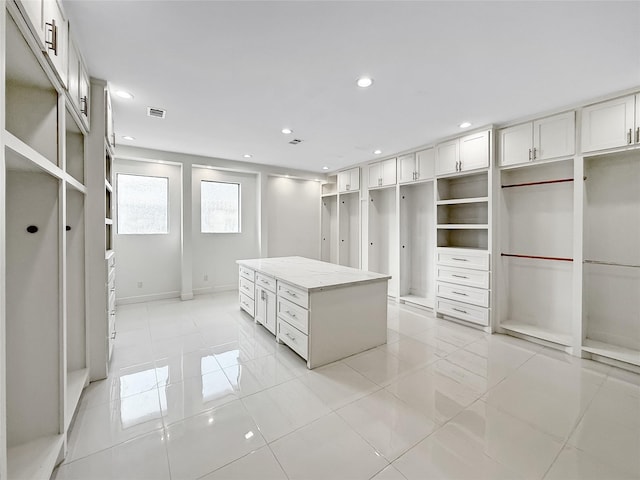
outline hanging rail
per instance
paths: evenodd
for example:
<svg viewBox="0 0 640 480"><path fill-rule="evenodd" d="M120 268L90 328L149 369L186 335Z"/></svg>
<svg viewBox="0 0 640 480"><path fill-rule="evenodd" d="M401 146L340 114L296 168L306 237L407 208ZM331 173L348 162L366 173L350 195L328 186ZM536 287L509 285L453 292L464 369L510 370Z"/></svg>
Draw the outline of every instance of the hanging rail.
<svg viewBox="0 0 640 480"><path fill-rule="evenodd" d="M506 257L526 258L531 259L549 260L554 261L562 261L573 262L572 258L557 257L539 256L527 255L513 254L501 253L501 256Z"/></svg>
<svg viewBox="0 0 640 480"><path fill-rule="evenodd" d="M602 265L611 266L625 267L632 268L640 268L640 265L626 264L621 263L611 262L592 260L584 260L583 263L590 264Z"/></svg>
<svg viewBox="0 0 640 480"><path fill-rule="evenodd" d="M510 188L515 187L530 186L548 184L563 183L568 182L572 182L575 180L572 178L567 178L569 179L564 179L550 180L534 182L523 183L506 185L502 185L501 188Z"/></svg>

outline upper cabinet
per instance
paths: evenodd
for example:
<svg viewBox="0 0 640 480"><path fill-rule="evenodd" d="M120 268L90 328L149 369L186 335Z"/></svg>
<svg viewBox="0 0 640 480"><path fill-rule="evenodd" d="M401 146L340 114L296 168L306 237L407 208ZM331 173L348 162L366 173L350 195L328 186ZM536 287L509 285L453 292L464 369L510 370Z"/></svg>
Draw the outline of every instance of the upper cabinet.
<svg viewBox="0 0 640 480"><path fill-rule="evenodd" d="M105 91L105 101L106 119L105 134L108 142L111 147L115 147L115 138L114 125L112 109L111 99L108 88Z"/></svg>
<svg viewBox="0 0 640 480"><path fill-rule="evenodd" d="M83 62L79 51L70 37L69 42L68 73L68 80L67 89L74 108L78 113L88 130L89 128L89 104L90 100L89 91L89 76Z"/></svg>
<svg viewBox="0 0 640 480"><path fill-rule="evenodd" d="M535 161L540 161L569 156L575 154L575 113L572 111L523 124L499 130L499 166L515 165Z"/></svg>
<svg viewBox="0 0 640 480"><path fill-rule="evenodd" d="M358 191L360 187L359 185L360 177L360 171L359 167L358 167L347 170L338 173L338 191L341 193L353 191Z"/></svg>
<svg viewBox="0 0 640 480"><path fill-rule="evenodd" d="M589 106L582 109L582 134L581 138L582 152L588 152L640 144L640 93Z"/></svg>
<svg viewBox="0 0 640 480"><path fill-rule="evenodd" d="M415 181L432 179L434 175L435 163L435 153L433 148L429 148L415 153L401 156L397 158L398 166L398 183L406 183Z"/></svg>
<svg viewBox="0 0 640 480"><path fill-rule="evenodd" d="M394 158L371 164L368 167L369 174L368 181L368 187L371 188L382 187L396 184L396 159Z"/></svg>
<svg viewBox="0 0 640 480"><path fill-rule="evenodd" d="M469 171L489 167L490 151L490 130L486 130L443 143L436 146L436 175L443 175L452 173Z"/></svg>

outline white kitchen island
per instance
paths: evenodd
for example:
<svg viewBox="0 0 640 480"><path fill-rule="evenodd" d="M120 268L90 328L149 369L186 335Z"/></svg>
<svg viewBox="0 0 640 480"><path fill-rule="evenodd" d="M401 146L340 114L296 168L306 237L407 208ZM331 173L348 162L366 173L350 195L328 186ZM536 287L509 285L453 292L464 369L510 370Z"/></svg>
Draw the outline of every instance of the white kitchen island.
<svg viewBox="0 0 640 480"><path fill-rule="evenodd" d="M239 306L275 335L278 342L286 344L307 362L307 367L312 369L386 343L387 329L387 284L390 276L300 257L280 257L274 258L239 260Z"/></svg>

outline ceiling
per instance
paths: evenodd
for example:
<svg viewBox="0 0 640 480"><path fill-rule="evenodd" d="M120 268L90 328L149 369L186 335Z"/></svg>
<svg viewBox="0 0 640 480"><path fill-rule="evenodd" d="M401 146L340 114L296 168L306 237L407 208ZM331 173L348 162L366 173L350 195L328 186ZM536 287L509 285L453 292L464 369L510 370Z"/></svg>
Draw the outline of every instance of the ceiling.
<svg viewBox="0 0 640 480"><path fill-rule="evenodd" d="M113 90L123 89L135 95L133 100L114 98L115 130L121 144L321 172L323 165L332 170L377 158L372 152L380 148L382 157L427 144L460 131L459 124L466 120L477 126L502 123L640 85L640 2L601 1L540 2L374 1L110 1L63 0L63 4L92 76L109 80ZM148 105L168 110L165 120L145 116ZM360 75L372 76L374 84L365 90L355 85ZM280 133L285 126L294 130L290 136ZM297 145L288 144L294 137L303 141ZM121 139L126 135L135 137L134 142Z"/></svg>

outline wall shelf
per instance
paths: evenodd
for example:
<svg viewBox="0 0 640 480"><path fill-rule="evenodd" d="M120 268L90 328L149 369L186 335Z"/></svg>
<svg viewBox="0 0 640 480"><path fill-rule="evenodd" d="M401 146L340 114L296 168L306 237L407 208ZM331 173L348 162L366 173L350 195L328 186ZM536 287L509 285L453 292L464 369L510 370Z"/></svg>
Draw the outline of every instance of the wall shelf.
<svg viewBox="0 0 640 480"><path fill-rule="evenodd" d="M89 373L88 367L87 368L67 372L67 394L65 412L65 430L68 429L78 404L83 390L87 382Z"/></svg>
<svg viewBox="0 0 640 480"><path fill-rule="evenodd" d="M513 321L501 322L501 327L506 330L525 335L537 338L563 346L572 346L572 339L571 335L567 333L555 332L545 328L523 322Z"/></svg>
<svg viewBox="0 0 640 480"><path fill-rule="evenodd" d="M13 479L37 479L48 478L55 467L57 459L62 447L64 440L64 435L59 434L38 438L30 442L10 448L7 450L7 468L8 478Z"/></svg>
<svg viewBox="0 0 640 480"><path fill-rule="evenodd" d="M437 227L438 229L451 230L457 230L461 229L466 230L485 230L489 228L488 224L438 224Z"/></svg>
<svg viewBox="0 0 640 480"><path fill-rule="evenodd" d="M611 344L595 340L587 339L583 343L582 350L589 353L627 363L637 366L640 366L640 351Z"/></svg>
<svg viewBox="0 0 640 480"><path fill-rule="evenodd" d="M436 202L436 205L455 205L459 204L478 203L485 203L489 201L489 197L474 197L470 198L462 198L456 199L440 200Z"/></svg>

